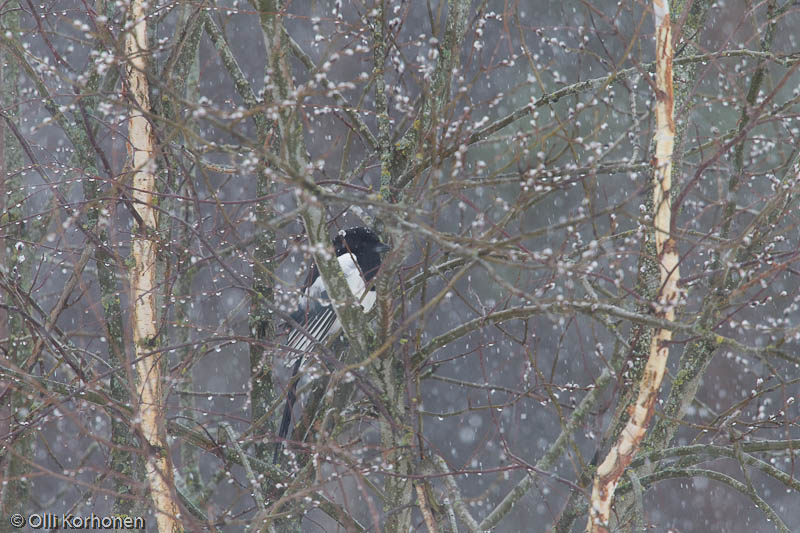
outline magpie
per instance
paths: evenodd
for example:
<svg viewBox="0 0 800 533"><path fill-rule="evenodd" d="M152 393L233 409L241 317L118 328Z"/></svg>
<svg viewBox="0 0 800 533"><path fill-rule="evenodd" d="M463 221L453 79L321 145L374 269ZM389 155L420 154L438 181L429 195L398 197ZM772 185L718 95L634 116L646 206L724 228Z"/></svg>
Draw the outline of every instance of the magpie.
<svg viewBox="0 0 800 533"><path fill-rule="evenodd" d="M305 285L305 289L299 300L298 308L291 316L293 322L301 325L302 329L292 328L287 336L286 346L295 359L272 463L277 464L282 444L288 435L293 409L296 399L297 375L303 360L303 354L312 350L315 345L325 343L328 339L336 336L341 330L341 325L336 315L323 280L315 263L312 262ZM369 311L375 303L376 295L374 286L367 287L378 271L382 261L382 254L391 248L387 245L381 242L376 234L368 228L359 226L340 231L332 242L341 269L352 293L359 302L365 312Z"/></svg>

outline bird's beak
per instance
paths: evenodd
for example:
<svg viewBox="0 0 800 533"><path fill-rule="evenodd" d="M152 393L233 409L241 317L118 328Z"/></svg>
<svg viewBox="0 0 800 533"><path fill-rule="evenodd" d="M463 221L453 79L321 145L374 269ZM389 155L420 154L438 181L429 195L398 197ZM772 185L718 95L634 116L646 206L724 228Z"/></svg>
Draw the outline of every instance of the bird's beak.
<svg viewBox="0 0 800 533"><path fill-rule="evenodd" d="M392 248L384 243L380 243L375 246L374 250L378 253L383 253L388 251Z"/></svg>

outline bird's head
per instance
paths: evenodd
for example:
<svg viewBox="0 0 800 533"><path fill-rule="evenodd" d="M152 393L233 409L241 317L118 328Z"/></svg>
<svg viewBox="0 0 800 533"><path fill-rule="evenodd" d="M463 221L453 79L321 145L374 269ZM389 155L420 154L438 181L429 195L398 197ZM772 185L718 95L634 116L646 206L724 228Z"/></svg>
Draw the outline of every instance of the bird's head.
<svg viewBox="0 0 800 533"><path fill-rule="evenodd" d="M355 257L364 280L369 281L375 276L382 262L381 254L389 250L389 246L381 242L377 234L368 228L359 226L340 231L333 242L337 257L348 253Z"/></svg>
<svg viewBox="0 0 800 533"><path fill-rule="evenodd" d="M377 234L371 230L365 227L359 226L339 231L333 242L337 257L349 252L357 256L364 254L380 254L389 250L389 246L381 242Z"/></svg>

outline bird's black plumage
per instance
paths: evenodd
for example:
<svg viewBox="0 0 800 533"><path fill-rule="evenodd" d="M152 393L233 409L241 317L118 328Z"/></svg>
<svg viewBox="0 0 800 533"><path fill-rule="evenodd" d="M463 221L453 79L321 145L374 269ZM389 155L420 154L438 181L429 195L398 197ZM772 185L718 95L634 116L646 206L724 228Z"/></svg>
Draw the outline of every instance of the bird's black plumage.
<svg viewBox="0 0 800 533"><path fill-rule="evenodd" d="M298 308L291 316L294 322L302 326L302 330L294 328L290 331L286 344L289 352L297 357L294 363L285 406L278 435L279 439L276 445L273 462L277 463L282 443L288 435L293 407L296 401L297 374L302 363L304 353L308 352L315 344L323 343L330 337L339 333L341 327L316 264L312 264ZM370 310L375 301L374 287L367 287L380 267L382 259L381 254L389 249L372 230L364 227L356 227L338 232L333 242L338 261L352 294L359 300L365 312Z"/></svg>

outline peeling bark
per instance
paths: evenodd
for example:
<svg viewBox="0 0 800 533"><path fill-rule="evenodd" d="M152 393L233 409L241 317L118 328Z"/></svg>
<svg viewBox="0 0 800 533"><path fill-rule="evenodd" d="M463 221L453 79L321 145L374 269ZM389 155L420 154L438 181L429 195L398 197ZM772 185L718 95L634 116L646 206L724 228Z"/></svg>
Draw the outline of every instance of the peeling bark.
<svg viewBox="0 0 800 533"><path fill-rule="evenodd" d="M653 194L655 242L658 259L661 285L655 308L656 317L671 321L675 318L675 306L678 302L679 258L676 242L671 235L672 219L671 184L675 126L673 118L672 50L671 25L668 0L654 0L653 4L656 24L656 123ZM665 371L672 331L666 328L659 328L652 337L649 355L640 384L638 396L629 412L630 418L603 462L599 466L593 481L590 514L586 529L590 533L607 532L614 492L623 474L641 445L653 414L654 406L658 396Z"/></svg>
<svg viewBox="0 0 800 533"><path fill-rule="evenodd" d="M153 171L155 146L152 127L144 113L150 109L146 54L147 31L144 2L133 0L130 14L133 25L125 40L126 55L129 59L125 70L127 86L133 103L129 118L129 156L133 170L133 201L140 220L140 226L132 242L131 257L133 262L129 277L132 296L132 315L134 348L136 357L135 370L137 379L138 419L147 450L146 474L160 532L173 532L182 530L178 517L178 506L174 497L174 481L163 427L165 406L161 386L162 367L160 357L152 352L157 343L156 282L156 245L153 239L156 228L156 214L154 206L155 177Z"/></svg>

